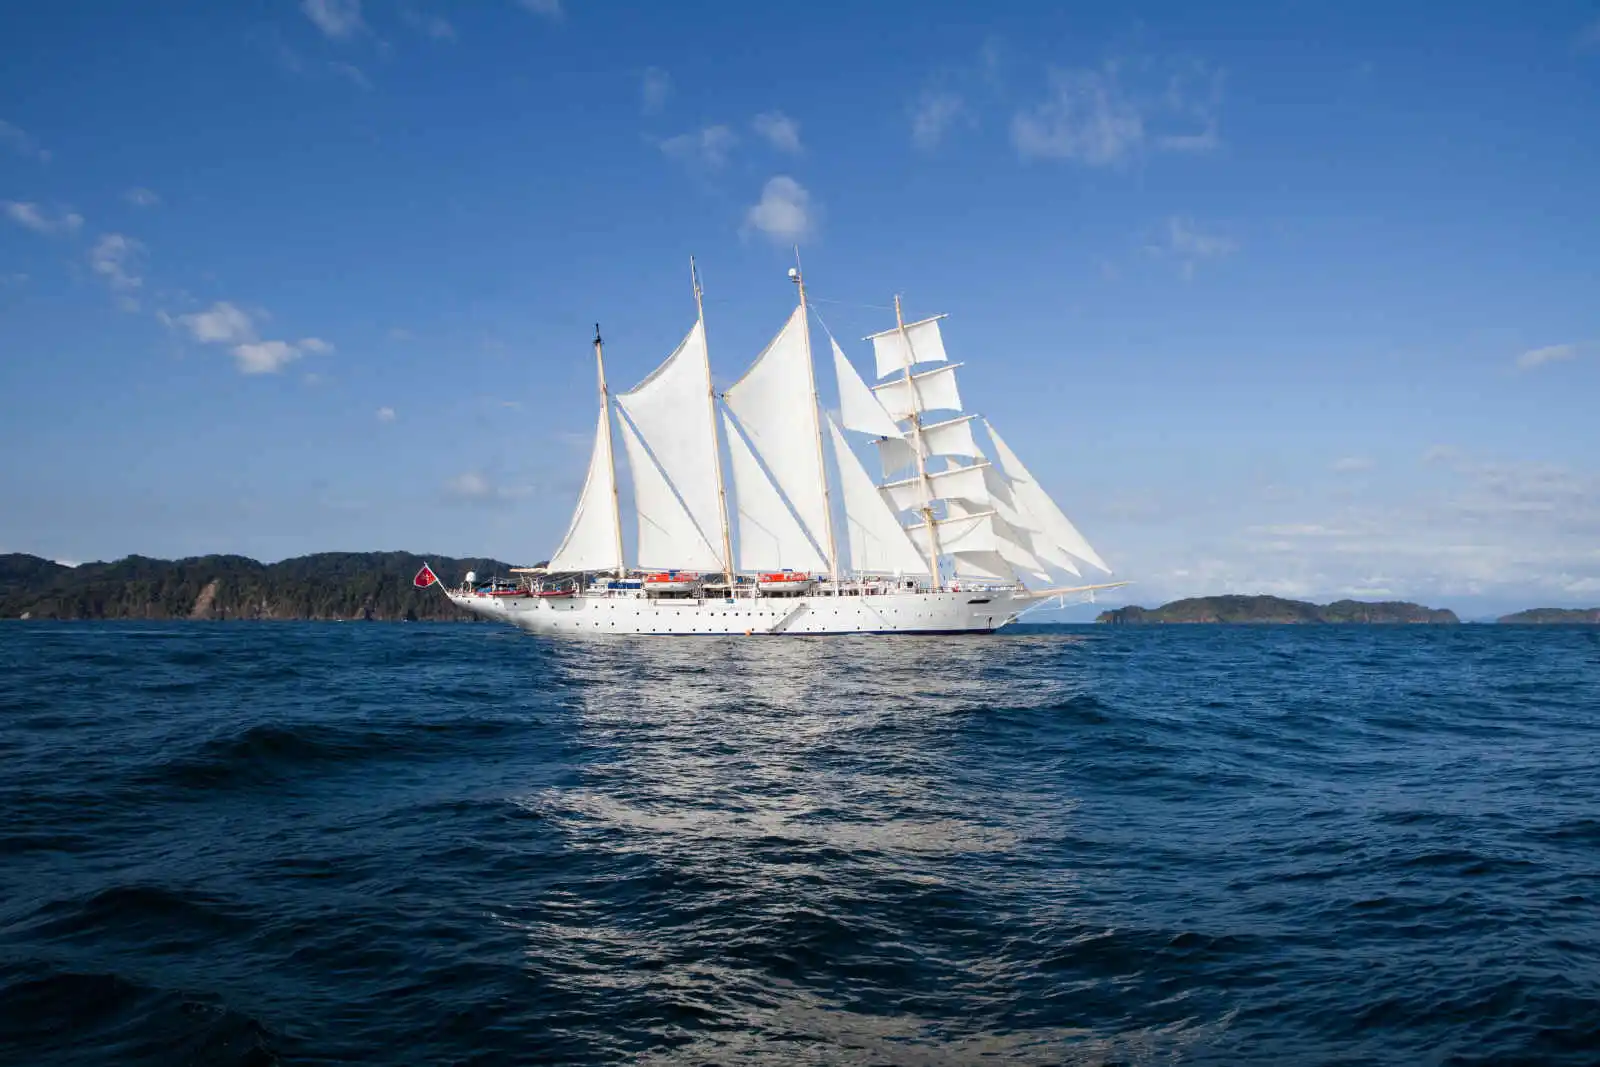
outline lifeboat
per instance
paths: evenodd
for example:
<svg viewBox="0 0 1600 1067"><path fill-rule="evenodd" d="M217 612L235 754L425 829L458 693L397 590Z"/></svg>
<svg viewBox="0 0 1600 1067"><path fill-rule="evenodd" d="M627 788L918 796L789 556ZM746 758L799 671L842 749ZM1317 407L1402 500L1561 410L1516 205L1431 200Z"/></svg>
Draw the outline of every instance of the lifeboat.
<svg viewBox="0 0 1600 1067"><path fill-rule="evenodd" d="M691 590L698 580L698 575L675 572L665 572L646 576L643 580L643 587L648 594L685 592Z"/></svg>
<svg viewBox="0 0 1600 1067"><path fill-rule="evenodd" d="M541 590L533 594L537 597L542 598L571 598L576 596L576 590L569 588L565 589Z"/></svg>
<svg viewBox="0 0 1600 1067"><path fill-rule="evenodd" d="M786 571L779 573L762 574L758 577L757 588L762 592L783 592L794 593L809 589L816 582L809 574Z"/></svg>
<svg viewBox="0 0 1600 1067"><path fill-rule="evenodd" d="M526 597L530 595L527 589L519 587L516 583L501 579L492 579L491 581L476 588L473 593L478 596L497 599L508 598Z"/></svg>

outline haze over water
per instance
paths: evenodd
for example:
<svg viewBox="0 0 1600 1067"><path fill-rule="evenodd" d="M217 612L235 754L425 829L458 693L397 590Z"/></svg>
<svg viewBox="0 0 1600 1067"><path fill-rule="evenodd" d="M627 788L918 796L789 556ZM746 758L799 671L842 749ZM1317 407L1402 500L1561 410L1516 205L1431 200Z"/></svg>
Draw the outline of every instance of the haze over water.
<svg viewBox="0 0 1600 1067"><path fill-rule="evenodd" d="M549 641L482 625L7 624L0 640L0 1061L25 1063L974 1063L1592 1063L1600 1040L1600 774L1600 640L1592 630L1501 628L1085 628L973 638Z"/></svg>

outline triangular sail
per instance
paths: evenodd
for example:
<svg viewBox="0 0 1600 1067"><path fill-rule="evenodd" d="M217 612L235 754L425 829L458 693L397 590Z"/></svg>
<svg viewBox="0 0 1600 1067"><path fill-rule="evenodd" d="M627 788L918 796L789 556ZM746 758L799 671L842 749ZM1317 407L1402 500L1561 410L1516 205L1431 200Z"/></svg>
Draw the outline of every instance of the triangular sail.
<svg viewBox="0 0 1600 1067"><path fill-rule="evenodd" d="M724 399L806 531L816 544L826 544L828 525L825 482L817 444L819 430L816 406L812 401L812 375L805 335L806 323L802 310L798 308L741 379L724 393Z"/></svg>
<svg viewBox="0 0 1600 1067"><path fill-rule="evenodd" d="M1011 484L1016 507L1025 526L1038 532L1034 542L1046 541L1108 574L1112 571L1034 478L990 424L984 423L996 451L996 456Z"/></svg>
<svg viewBox="0 0 1600 1067"><path fill-rule="evenodd" d="M939 325L940 315L891 330L872 335L867 338L873 342L878 378L883 378L900 373L906 366L928 362L943 362L948 360Z"/></svg>
<svg viewBox="0 0 1600 1067"><path fill-rule="evenodd" d="M635 504L638 515L638 567L647 570L674 570L720 571L724 567L719 554L701 531L627 418L619 421L633 479Z"/></svg>
<svg viewBox="0 0 1600 1067"><path fill-rule="evenodd" d="M828 425L839 473L852 567L859 573L894 574L926 573L929 569L927 558L918 552L894 513L879 495L878 489L850 448L837 425L830 417Z"/></svg>
<svg viewBox="0 0 1600 1067"><path fill-rule="evenodd" d="M826 568L826 562L762 468L756 456L728 416L724 414L724 429L729 449L737 510L738 566L743 571L820 571Z"/></svg>
<svg viewBox="0 0 1600 1067"><path fill-rule="evenodd" d="M564 540L547 565L551 572L601 570L619 566L620 522L614 476L614 466L606 423L609 413L602 408L586 479Z"/></svg>
<svg viewBox="0 0 1600 1067"><path fill-rule="evenodd" d="M956 382L955 370L962 364L953 364L930 371L912 375L909 381L901 379L872 387L872 391L885 409L896 419L907 419L913 415L933 410L962 411L962 404Z"/></svg>
<svg viewBox="0 0 1600 1067"><path fill-rule="evenodd" d="M703 322L698 321L671 356L636 388L615 397L640 437L646 442L671 486L675 489L703 541L712 545L718 537L722 521L718 484L720 475L714 424L707 415L708 396L707 359ZM682 560L668 566L692 566Z"/></svg>
<svg viewBox="0 0 1600 1067"><path fill-rule="evenodd" d="M902 432L854 369L836 342L830 338L838 383L841 420L847 429L897 439Z"/></svg>
<svg viewBox="0 0 1600 1067"><path fill-rule="evenodd" d="M958 516L934 521L940 547L943 552L958 556L970 553L994 553L1006 561L1011 567L1045 577L1044 565L1032 554L1027 534L1012 527L994 511L969 511L958 509L964 513ZM929 541L927 523L910 527L910 534L918 544L926 546Z"/></svg>

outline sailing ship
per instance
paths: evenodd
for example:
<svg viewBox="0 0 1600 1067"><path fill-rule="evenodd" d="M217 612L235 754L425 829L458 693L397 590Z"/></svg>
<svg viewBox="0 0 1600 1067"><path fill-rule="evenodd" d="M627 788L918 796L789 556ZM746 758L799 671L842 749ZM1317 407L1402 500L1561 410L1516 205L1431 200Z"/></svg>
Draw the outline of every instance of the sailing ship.
<svg viewBox="0 0 1600 1067"><path fill-rule="evenodd" d="M612 397L606 381L604 345L597 325L593 344L598 373L599 413L588 473L565 536L546 566L520 569L516 596L500 585L474 586L475 575L447 595L466 611L544 634L771 634L990 633L1050 601L1127 583L1059 586L1061 575L1080 576L1082 563L1110 575L1110 569L987 420L964 410L938 316L906 323L896 296L894 327L870 335L877 383L869 386L828 333L839 398L837 420L819 403L805 282L798 266L788 272L799 297L791 316L742 377L719 395L712 384L702 287L690 260L697 320L672 354L634 389ZM631 564L625 554L613 426L626 454L638 527ZM873 439L884 478L871 477L851 444L852 433ZM732 504L724 476L724 453L732 480Z"/></svg>

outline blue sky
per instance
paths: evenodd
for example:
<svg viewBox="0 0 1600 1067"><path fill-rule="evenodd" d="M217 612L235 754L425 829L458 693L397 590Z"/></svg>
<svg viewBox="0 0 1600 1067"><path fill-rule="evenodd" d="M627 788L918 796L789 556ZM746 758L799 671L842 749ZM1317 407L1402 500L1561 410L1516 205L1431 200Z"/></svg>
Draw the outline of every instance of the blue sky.
<svg viewBox="0 0 1600 1067"><path fill-rule="evenodd" d="M1144 602L1218 591L1414 598L1467 610L1600 600L1600 10L1591 4L1395 5L879 5L733 6L262 0L248 4L0 6L0 547L68 560L235 551L269 560L319 550L397 548L528 561L547 556L565 527L593 430L591 323L603 323L614 386L625 389L663 358L693 320L687 256L702 264L713 363L731 381L790 312L789 245L799 241L818 310L842 339L883 327L894 291L914 316L943 311L970 407L989 415Z"/></svg>

